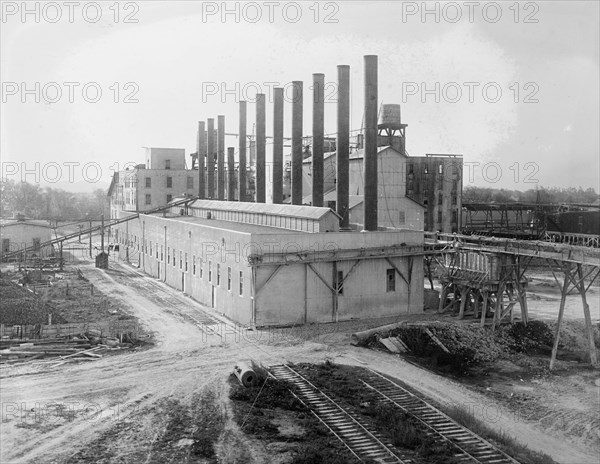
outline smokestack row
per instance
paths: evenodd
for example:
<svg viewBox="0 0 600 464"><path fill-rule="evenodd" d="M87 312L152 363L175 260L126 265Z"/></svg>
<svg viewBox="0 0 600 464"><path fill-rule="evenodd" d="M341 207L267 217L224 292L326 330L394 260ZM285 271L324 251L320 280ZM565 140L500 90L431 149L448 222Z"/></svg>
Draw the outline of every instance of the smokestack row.
<svg viewBox="0 0 600 464"><path fill-rule="evenodd" d="M367 54L364 58L364 111L365 119L363 172L364 176L364 231L377 231L378 225L377 119L378 105L378 56ZM198 134L199 198L215 199L215 157L217 161L217 188L216 197L221 200L225 199L224 191L227 184L227 200L235 201L234 147L229 147L227 154L228 176L225 180L225 149L224 145L225 129L224 116L218 116L218 136L215 142L214 119L207 119L206 136L204 122L199 122ZM349 229L349 166L350 66L338 65L338 81L336 160L337 164L337 212L340 217L340 229ZM324 94L325 82L323 73L314 73L313 78L313 119L312 174L313 178L312 197L314 206L324 206ZM303 123L303 81L293 81L292 117L291 204L302 205ZM283 88L275 88L273 112L273 169L272 184L273 204L283 203L283 145L284 93ZM257 94L256 117L256 202L266 203L266 107L265 94ZM247 163L247 101L239 101L239 164L237 189L239 201L247 201L246 183ZM205 191L204 164L206 155L206 196Z"/></svg>

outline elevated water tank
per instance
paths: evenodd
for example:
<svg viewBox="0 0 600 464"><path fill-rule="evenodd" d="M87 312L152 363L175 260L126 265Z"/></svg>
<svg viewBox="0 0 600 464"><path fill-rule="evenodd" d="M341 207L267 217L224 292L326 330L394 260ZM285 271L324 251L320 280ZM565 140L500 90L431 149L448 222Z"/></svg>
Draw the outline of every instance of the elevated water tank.
<svg viewBox="0 0 600 464"><path fill-rule="evenodd" d="M400 104L383 104L381 113L379 126L383 126L394 129L399 129L401 125L401 111Z"/></svg>

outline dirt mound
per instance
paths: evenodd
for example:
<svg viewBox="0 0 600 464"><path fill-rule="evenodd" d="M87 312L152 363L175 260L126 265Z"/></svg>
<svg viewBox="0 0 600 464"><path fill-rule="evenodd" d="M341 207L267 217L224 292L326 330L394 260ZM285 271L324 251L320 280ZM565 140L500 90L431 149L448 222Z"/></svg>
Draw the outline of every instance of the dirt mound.
<svg viewBox="0 0 600 464"><path fill-rule="evenodd" d="M0 306L0 323L7 325L23 325L46 324L48 321L48 315L52 313L52 320L55 324L68 322L59 315L56 311L37 295L18 285L6 279L0 279L0 300L2 303Z"/></svg>

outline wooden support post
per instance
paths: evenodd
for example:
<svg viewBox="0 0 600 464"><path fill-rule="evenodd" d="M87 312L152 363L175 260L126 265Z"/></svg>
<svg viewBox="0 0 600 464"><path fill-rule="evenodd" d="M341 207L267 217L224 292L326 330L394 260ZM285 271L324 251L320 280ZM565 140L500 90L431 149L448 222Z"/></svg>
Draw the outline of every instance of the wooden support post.
<svg viewBox="0 0 600 464"><path fill-rule="evenodd" d="M482 303L481 323L480 323L483 328L485 325L486 316L488 304L488 291L486 290L485 289L482 293L483 302Z"/></svg>
<svg viewBox="0 0 600 464"><path fill-rule="evenodd" d="M586 334L588 339L590 358L590 362L593 367L597 362L596 351L594 339L594 335L591 318L589 306L587 302L586 293L586 289L584 279L583 269L581 264L577 264L577 272L579 280L579 284L578 286L581 297L585 321L586 329Z"/></svg>
<svg viewBox="0 0 600 464"><path fill-rule="evenodd" d="M563 285L561 289L561 299L560 303L558 319L555 334L554 341L549 368L551 371L554 367L559 343L560 332L564 311L566 299L567 292L569 284L570 273L570 269L564 268L565 276Z"/></svg>
<svg viewBox="0 0 600 464"><path fill-rule="evenodd" d="M479 299L481 294L478 290L474 290L473 293L473 316L476 320L477 319L479 315Z"/></svg>
<svg viewBox="0 0 600 464"><path fill-rule="evenodd" d="M503 304L504 282L500 282L496 297L496 301L493 319L492 322L492 331L494 331L497 323L499 324L501 320L501 315L503 307Z"/></svg>
<svg viewBox="0 0 600 464"><path fill-rule="evenodd" d="M442 284L442 286L439 303L438 313L443 313L446 298L448 290L448 284Z"/></svg>
<svg viewBox="0 0 600 464"><path fill-rule="evenodd" d="M463 319L464 315L465 307L470 294L470 289L466 287L463 287L465 288L461 290L461 297L459 311L458 318L459 320Z"/></svg>

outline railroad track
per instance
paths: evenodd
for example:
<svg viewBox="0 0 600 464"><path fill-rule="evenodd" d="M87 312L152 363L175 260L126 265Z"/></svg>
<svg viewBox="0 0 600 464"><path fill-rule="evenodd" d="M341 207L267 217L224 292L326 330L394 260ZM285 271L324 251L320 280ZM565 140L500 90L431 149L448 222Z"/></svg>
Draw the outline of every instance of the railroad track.
<svg viewBox="0 0 600 464"><path fill-rule="evenodd" d="M458 424L451 418L401 386L384 376L372 370L367 368L368 373L359 375L361 382L381 396L383 401L393 405L416 418L424 425L431 435L435 436L452 444L456 450L455 457L464 462L475 462L485 464L520 464L516 460L500 450L483 438L466 428Z"/></svg>
<svg viewBox="0 0 600 464"><path fill-rule="evenodd" d="M286 381L294 385L297 389L298 395L294 394L302 403L306 405L321 422L360 460L369 460L384 463L393 463L410 464L411 460L400 457L400 452L382 435L369 429L367 425L359 418L353 416L329 396L289 366L285 365L269 366L269 371L276 379Z"/></svg>

